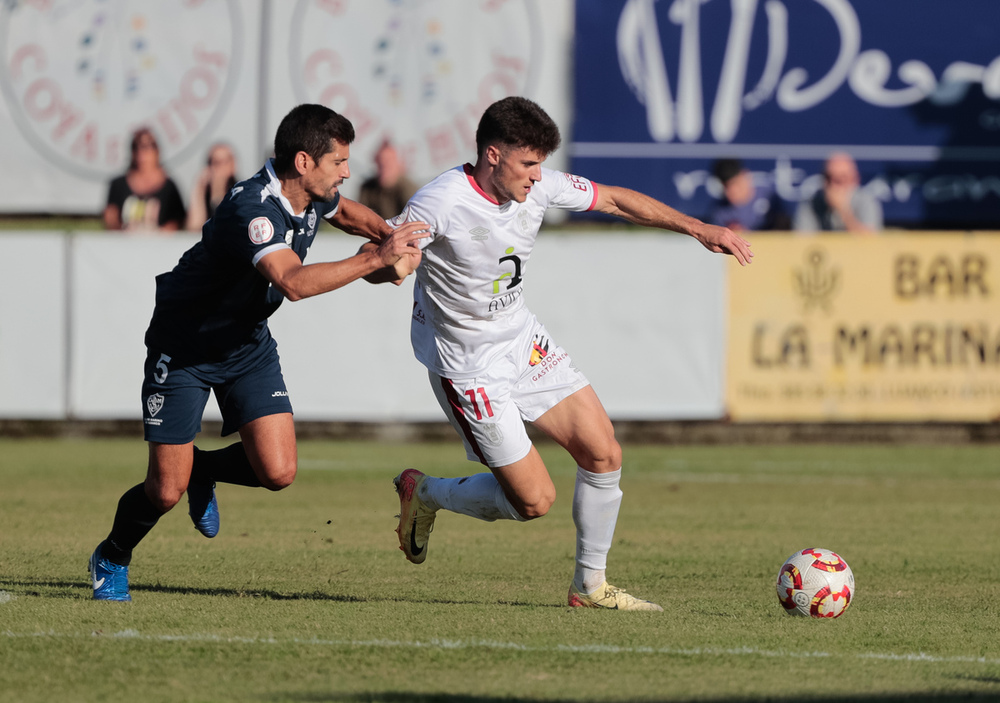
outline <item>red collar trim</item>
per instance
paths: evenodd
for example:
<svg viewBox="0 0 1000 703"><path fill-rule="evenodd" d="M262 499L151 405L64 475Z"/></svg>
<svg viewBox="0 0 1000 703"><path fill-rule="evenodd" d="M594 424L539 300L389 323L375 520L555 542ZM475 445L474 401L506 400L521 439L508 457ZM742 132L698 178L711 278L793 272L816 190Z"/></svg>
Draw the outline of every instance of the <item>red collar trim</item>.
<svg viewBox="0 0 1000 703"><path fill-rule="evenodd" d="M499 206L499 203L482 189L475 179L472 174L472 165L466 162L463 166L464 172L472 188L480 195L491 203L491 204Z"/></svg>

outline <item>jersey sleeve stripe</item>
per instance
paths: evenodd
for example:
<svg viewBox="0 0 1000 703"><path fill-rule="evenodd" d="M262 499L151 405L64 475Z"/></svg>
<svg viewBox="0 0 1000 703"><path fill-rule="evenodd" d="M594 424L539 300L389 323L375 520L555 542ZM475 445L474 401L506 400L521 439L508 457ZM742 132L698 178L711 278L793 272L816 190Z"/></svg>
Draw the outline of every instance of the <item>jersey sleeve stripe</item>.
<svg viewBox="0 0 1000 703"><path fill-rule="evenodd" d="M339 191L335 195L335 197L331 204L331 209L324 213L322 217L327 220L330 220L336 215L340 208L341 200L341 195Z"/></svg>
<svg viewBox="0 0 1000 703"><path fill-rule="evenodd" d="M252 259L252 265L256 266L260 259L272 252L281 249L286 249L291 248L283 241L279 241L256 252L256 253Z"/></svg>

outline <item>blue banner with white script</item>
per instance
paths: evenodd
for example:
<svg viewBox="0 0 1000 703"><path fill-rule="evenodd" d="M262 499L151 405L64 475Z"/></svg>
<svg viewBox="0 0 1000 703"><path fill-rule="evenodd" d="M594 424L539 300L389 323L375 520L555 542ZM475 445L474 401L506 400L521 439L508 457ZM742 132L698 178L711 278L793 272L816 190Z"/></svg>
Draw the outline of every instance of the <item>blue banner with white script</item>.
<svg viewBox="0 0 1000 703"><path fill-rule="evenodd" d="M881 202L887 225L915 228L1000 228L1000 0L577 0L576 18L574 122L570 170L596 181L636 188L692 215L705 216L721 189L710 171L716 158L739 158L753 173L755 183L776 190L788 211L822 187L822 163L831 152L846 151L857 160L863 187Z"/></svg>

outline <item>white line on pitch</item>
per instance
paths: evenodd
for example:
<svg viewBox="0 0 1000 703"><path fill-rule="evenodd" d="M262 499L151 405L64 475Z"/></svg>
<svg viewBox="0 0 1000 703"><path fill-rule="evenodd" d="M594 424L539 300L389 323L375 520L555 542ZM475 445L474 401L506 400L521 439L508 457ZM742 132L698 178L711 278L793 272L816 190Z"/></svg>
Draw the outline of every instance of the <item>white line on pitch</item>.
<svg viewBox="0 0 1000 703"><path fill-rule="evenodd" d="M825 652L793 652L746 647L734 648L701 648L639 647L598 644L584 645L561 644L542 646L487 640L458 640L434 639L411 641L377 639L371 640L336 640L316 638L230 637L208 634L168 635L144 635L135 630L128 629L110 634L95 632L89 634L48 632L17 633L8 630L0 632L2 636L12 639L37 638L69 639L98 638L160 642L280 645L299 645L343 648L428 649L451 650L479 649L533 652L616 654L647 654L673 656L749 656L796 659L835 658L932 663L971 663L991 665L1000 665L1000 659L969 656L940 656L923 653L907 653L901 654L872 652L852 654Z"/></svg>

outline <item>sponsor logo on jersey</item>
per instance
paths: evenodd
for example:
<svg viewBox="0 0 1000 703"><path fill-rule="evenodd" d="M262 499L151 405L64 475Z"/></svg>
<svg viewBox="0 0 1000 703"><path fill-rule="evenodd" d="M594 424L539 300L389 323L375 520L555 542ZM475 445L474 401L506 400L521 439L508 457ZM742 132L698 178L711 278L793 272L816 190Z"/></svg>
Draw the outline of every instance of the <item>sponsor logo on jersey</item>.
<svg viewBox="0 0 1000 703"><path fill-rule="evenodd" d="M146 403L147 409L151 417L155 417L162 408L164 404L164 398L162 394L157 393L147 397Z"/></svg>
<svg viewBox="0 0 1000 703"><path fill-rule="evenodd" d="M472 235L472 240L479 241L483 241L488 240L489 229L482 226L477 226L469 231L470 235Z"/></svg>
<svg viewBox="0 0 1000 703"><path fill-rule="evenodd" d="M513 305L521 296L524 292L524 288L520 288L514 290L490 301L488 312L492 313L501 311L506 309L508 305ZM492 315L489 319L493 319Z"/></svg>
<svg viewBox="0 0 1000 703"><path fill-rule="evenodd" d="M522 262L519 256L513 254L515 250L512 246L505 250L506 256L502 257L498 260L498 264L502 267L507 262L512 262L514 271L501 274L498 278L493 281L493 295L500 293L500 283L506 279L509 279L506 288L508 290L516 287L522 282L521 273Z"/></svg>
<svg viewBox="0 0 1000 703"><path fill-rule="evenodd" d="M271 240L274 234L274 229L270 220L266 217L256 217L249 223L248 230L248 235L251 241L255 244L262 244Z"/></svg>
<svg viewBox="0 0 1000 703"><path fill-rule="evenodd" d="M488 313L494 313L505 309L519 299L520 299L524 290L520 288L503 295L492 299L489 304L488 309ZM489 319L493 319L491 316Z"/></svg>
<svg viewBox="0 0 1000 703"><path fill-rule="evenodd" d="M271 397L288 397L289 394L287 390L281 390L273 392Z"/></svg>

